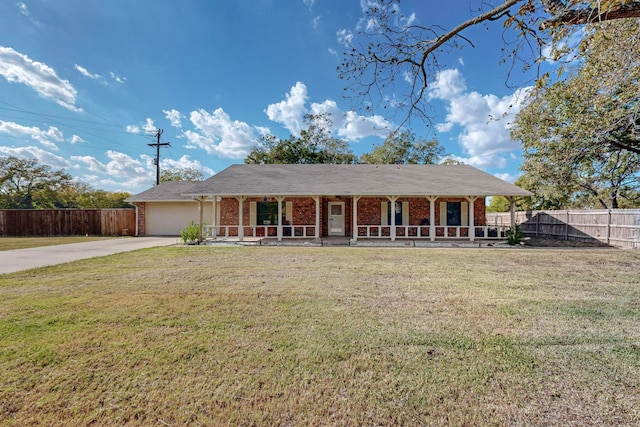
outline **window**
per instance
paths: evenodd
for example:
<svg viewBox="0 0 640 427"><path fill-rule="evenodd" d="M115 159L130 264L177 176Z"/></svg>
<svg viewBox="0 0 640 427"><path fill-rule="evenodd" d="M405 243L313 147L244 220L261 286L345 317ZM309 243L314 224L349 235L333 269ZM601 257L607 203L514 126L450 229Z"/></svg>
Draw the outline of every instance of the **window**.
<svg viewBox="0 0 640 427"><path fill-rule="evenodd" d="M462 226L461 203L459 202L447 202L447 220L446 224L450 226Z"/></svg>
<svg viewBox="0 0 640 427"><path fill-rule="evenodd" d="M409 225L409 202L404 202L396 201L395 204L388 202L382 202L382 206L381 215L382 218L381 225L392 225L392 215L395 215L395 225L398 226L405 225ZM392 207L394 208L392 213Z"/></svg>
<svg viewBox="0 0 640 427"><path fill-rule="evenodd" d="M391 225L391 221L392 215L395 215L395 225L403 225L402 220L403 217L402 212L402 202L397 202L396 200L395 204L395 208L393 214L391 211L393 204L391 203L387 203L388 210L387 213L388 224L386 225Z"/></svg>
<svg viewBox="0 0 640 427"><path fill-rule="evenodd" d="M455 227L463 226L464 227L469 225L468 214L469 205L468 202L440 202L440 206L439 225Z"/></svg>
<svg viewBox="0 0 640 427"><path fill-rule="evenodd" d="M257 202L256 207L257 225L278 225L278 202Z"/></svg>

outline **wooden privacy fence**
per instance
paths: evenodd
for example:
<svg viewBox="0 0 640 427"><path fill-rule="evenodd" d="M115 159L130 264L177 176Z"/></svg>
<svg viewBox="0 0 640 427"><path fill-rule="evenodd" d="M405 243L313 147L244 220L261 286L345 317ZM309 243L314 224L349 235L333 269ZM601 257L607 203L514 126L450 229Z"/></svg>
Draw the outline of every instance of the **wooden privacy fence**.
<svg viewBox="0 0 640 427"><path fill-rule="evenodd" d="M559 210L516 212L516 221L526 236L545 237L566 240L573 240L591 242L599 242L622 248L640 248L640 209L610 209L608 210ZM488 225L510 224L510 213L486 213L486 220Z"/></svg>
<svg viewBox="0 0 640 427"><path fill-rule="evenodd" d="M87 235L112 236L135 235L135 209L48 209L46 210L0 210L0 237L38 237Z"/></svg>

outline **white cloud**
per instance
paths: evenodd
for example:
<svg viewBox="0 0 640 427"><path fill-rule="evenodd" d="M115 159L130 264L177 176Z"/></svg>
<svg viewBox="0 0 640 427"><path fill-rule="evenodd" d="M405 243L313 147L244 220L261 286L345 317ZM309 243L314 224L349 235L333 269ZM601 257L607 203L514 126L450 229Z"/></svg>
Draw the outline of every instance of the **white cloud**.
<svg viewBox="0 0 640 427"><path fill-rule="evenodd" d="M203 149L208 153L230 158L242 158L246 156L250 150L257 142L256 132L254 128L243 122L231 120L229 116L221 107L210 114L203 109L191 112L190 119L197 131L188 130L183 133L189 142L188 148L193 148L198 147Z"/></svg>
<svg viewBox="0 0 640 427"><path fill-rule="evenodd" d="M180 128L182 127L181 120L184 116L177 110L174 109L170 110L163 110L163 113L165 113L165 117L170 121L172 127Z"/></svg>
<svg viewBox="0 0 640 427"><path fill-rule="evenodd" d="M56 169L70 169L71 163L63 157L59 156L35 146L15 147L0 146L0 153L21 158L36 159L39 163L48 165Z"/></svg>
<svg viewBox="0 0 640 427"><path fill-rule="evenodd" d="M336 102L330 99L320 103L312 103L309 111L306 106L307 98L307 86L298 81L287 95L285 100L268 106L266 112L270 120L283 124L294 136L299 136L301 130L305 127L304 118L306 113L316 114L329 113L333 126L332 130L339 137L351 141L356 141L371 136L386 137L393 125L381 116L361 116L352 111L344 112L338 107Z"/></svg>
<svg viewBox="0 0 640 427"><path fill-rule="evenodd" d="M103 163L91 156L72 156L70 160L82 164L90 171L108 177L102 178L96 175L92 175L88 174L81 177L82 180L100 188L106 186L122 185L125 181L128 188L135 188L148 186L155 176L155 168L150 161L144 163L120 152L110 150L105 153L109 160L107 163Z"/></svg>
<svg viewBox="0 0 640 427"><path fill-rule="evenodd" d="M349 141L355 141L372 136L384 138L388 135L393 125L381 116L376 115L367 117L359 115L353 111L343 112L339 109L335 101L331 100L327 100L322 103L311 103L311 112L314 114L329 113L333 124L334 130L338 136Z"/></svg>
<svg viewBox="0 0 640 427"><path fill-rule="evenodd" d="M21 83L33 89L42 97L53 100L58 104L72 111L82 111L76 104L77 91L68 80L60 79L52 68L43 63L35 61L9 47L0 46L0 76L4 77L9 83Z"/></svg>
<svg viewBox="0 0 640 427"><path fill-rule="evenodd" d="M444 70L438 73L436 77L435 82L430 85L428 94L430 99L436 99L447 100L455 97L466 91L466 84L459 70L455 69L447 69L449 70Z"/></svg>
<svg viewBox="0 0 640 427"><path fill-rule="evenodd" d="M439 99L447 103L447 115L444 123L437 124L437 129L441 132L449 132L456 126L463 127L458 136L458 140L468 158L461 161L482 168L498 167L503 169L507 164L509 155L521 147L510 139L509 130L510 123L518 112L528 89L520 89L511 95L501 97L491 94L483 95L477 92L467 92L463 78L458 70L447 70L440 72L437 79L430 89L429 96L433 99Z"/></svg>
<svg viewBox="0 0 640 427"><path fill-rule="evenodd" d="M90 73L87 69L77 64L74 64L74 66L83 76L96 80L102 80L103 78L104 77L99 74L94 74Z"/></svg>
<svg viewBox="0 0 640 427"><path fill-rule="evenodd" d="M126 77L121 76L117 74L114 72L109 72L110 77L116 82L122 84L126 82L127 81Z"/></svg>
<svg viewBox="0 0 640 427"><path fill-rule="evenodd" d="M337 32L337 39L338 43L347 47L349 47L354 37L354 35L350 30L346 29L342 29Z"/></svg>
<svg viewBox="0 0 640 427"><path fill-rule="evenodd" d="M140 134L145 132L148 133L155 133L157 130L153 120L151 118L147 118L144 124L134 125L130 125L126 126L126 132L136 134Z"/></svg>
<svg viewBox="0 0 640 427"><path fill-rule="evenodd" d="M312 26L314 29L318 28L321 23L321 19L322 20L321 16L317 16L313 18L311 22Z"/></svg>
<svg viewBox="0 0 640 427"><path fill-rule="evenodd" d="M493 175L496 176L498 178L511 183L514 183L515 181L519 176L517 176L507 173L498 173Z"/></svg>
<svg viewBox="0 0 640 427"><path fill-rule="evenodd" d="M13 122L9 122L0 120L0 132L17 138L29 138L37 141L49 149L57 150L58 148L53 141L60 142L64 140L62 132L56 127L50 126L46 131L34 126L28 127Z"/></svg>
<svg viewBox="0 0 640 427"><path fill-rule="evenodd" d="M315 0L303 0L303 2L307 7L312 8L315 2Z"/></svg>
<svg viewBox="0 0 640 427"><path fill-rule="evenodd" d="M17 5L19 7L21 15L29 16L30 14L27 5L23 2L18 2Z"/></svg>
<svg viewBox="0 0 640 427"><path fill-rule="evenodd" d="M86 142L84 139L79 136L74 134L71 138L69 142L72 144L83 143L81 142Z"/></svg>
<svg viewBox="0 0 640 427"><path fill-rule="evenodd" d="M306 113L305 105L307 100L307 88L305 84L301 82L297 82L291 89L282 102L269 105L265 111L269 119L275 122L283 124L292 134L298 136L304 125L303 117Z"/></svg>
<svg viewBox="0 0 640 427"><path fill-rule="evenodd" d="M176 160L170 159L165 159L161 160L161 167L168 169L172 169L176 168L183 169L189 168L198 170L202 172L205 178L206 178L216 173L214 170L208 167L202 165L200 161L192 159L189 155L183 155L180 159Z"/></svg>

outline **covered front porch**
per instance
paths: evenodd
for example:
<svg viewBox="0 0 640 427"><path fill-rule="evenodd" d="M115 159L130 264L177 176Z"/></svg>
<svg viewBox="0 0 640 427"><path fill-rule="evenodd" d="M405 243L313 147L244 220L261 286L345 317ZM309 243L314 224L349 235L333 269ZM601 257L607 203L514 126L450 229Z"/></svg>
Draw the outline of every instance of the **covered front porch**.
<svg viewBox="0 0 640 427"><path fill-rule="evenodd" d="M203 212L205 203L212 203L214 215L209 223L201 216L202 238L222 241L232 239L242 242L247 241L273 242L294 241L307 242L330 238L346 238L352 245L360 243L364 246L369 242L398 242L400 246L418 246L425 242L441 242L487 240L503 240L509 225L487 224L485 220L485 196L450 196L426 195L421 197L396 195L386 196L345 196L323 195L299 196L275 195L255 196L223 195L212 195L199 198L199 210ZM512 216L511 226L515 226L515 198L510 196Z"/></svg>

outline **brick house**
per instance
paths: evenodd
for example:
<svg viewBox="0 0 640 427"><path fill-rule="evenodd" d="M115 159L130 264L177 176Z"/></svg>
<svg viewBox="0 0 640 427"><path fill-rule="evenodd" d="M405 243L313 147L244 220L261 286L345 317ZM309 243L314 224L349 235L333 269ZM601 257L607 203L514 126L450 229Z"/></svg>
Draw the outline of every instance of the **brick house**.
<svg viewBox="0 0 640 427"><path fill-rule="evenodd" d="M516 197L531 196L529 192L468 165L326 165L322 164L292 165L239 165L233 165L208 179L181 187L179 195L173 192L170 201L161 185L127 199L137 207L137 235L151 235L149 224L151 211L166 218L171 218L183 228L188 224L185 216L178 217L171 207L178 203L189 203L192 207L190 220L203 225L203 233L212 238L234 237L238 239L271 237L278 240L301 238L349 237L354 241L361 239L422 239L426 240L451 239L502 238L505 226L486 224L485 217L486 196L506 196L511 202L513 211Z"/></svg>

